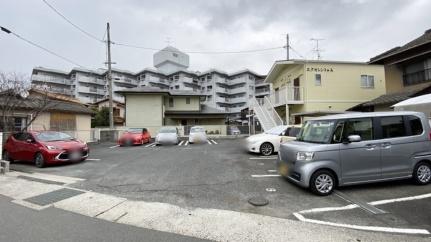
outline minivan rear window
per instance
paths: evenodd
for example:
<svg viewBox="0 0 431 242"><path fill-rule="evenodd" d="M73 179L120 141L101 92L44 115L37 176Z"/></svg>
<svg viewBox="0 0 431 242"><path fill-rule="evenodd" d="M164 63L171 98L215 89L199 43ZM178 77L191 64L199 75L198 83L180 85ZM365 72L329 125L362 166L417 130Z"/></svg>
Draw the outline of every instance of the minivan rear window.
<svg viewBox="0 0 431 242"><path fill-rule="evenodd" d="M423 133L423 129L421 119L419 117L415 116L408 116L408 120L411 131L411 135L419 135Z"/></svg>
<svg viewBox="0 0 431 242"><path fill-rule="evenodd" d="M403 116L394 116L390 117L382 117L380 120L381 127L382 131L382 138L393 138L407 136L407 134L404 123L403 118Z"/></svg>

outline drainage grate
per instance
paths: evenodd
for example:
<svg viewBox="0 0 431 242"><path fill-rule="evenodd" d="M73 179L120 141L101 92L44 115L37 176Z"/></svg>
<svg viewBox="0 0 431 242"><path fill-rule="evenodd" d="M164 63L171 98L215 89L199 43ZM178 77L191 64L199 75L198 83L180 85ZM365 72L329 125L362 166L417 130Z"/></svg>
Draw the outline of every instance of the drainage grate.
<svg viewBox="0 0 431 242"><path fill-rule="evenodd" d="M27 180L32 181L48 184L59 185L65 185L66 183L54 181L43 179L36 178L27 176L20 175L16 177Z"/></svg>
<svg viewBox="0 0 431 242"><path fill-rule="evenodd" d="M76 196L80 194L85 193L84 192L76 190L64 188L62 189L43 194L25 199L25 201L42 206L43 206L57 202L68 198Z"/></svg>

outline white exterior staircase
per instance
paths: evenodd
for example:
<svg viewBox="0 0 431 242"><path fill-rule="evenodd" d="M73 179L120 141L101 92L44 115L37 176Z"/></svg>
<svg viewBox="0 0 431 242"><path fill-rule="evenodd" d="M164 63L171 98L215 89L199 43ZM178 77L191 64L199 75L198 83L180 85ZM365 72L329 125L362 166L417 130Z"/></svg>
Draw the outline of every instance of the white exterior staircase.
<svg viewBox="0 0 431 242"><path fill-rule="evenodd" d="M263 99L259 99L253 98L250 105L250 110L253 110L254 113L258 120L259 120L260 124L264 131L267 131L272 128L280 125L284 125L282 120L274 108L269 98L265 97Z"/></svg>

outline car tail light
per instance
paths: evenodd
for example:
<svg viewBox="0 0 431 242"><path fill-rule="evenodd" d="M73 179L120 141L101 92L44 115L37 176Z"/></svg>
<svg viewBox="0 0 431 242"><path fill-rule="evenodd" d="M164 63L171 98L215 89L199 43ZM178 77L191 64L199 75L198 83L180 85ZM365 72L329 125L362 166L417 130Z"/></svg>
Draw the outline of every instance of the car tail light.
<svg viewBox="0 0 431 242"><path fill-rule="evenodd" d="M431 140L431 133L430 131L429 136L430 142Z"/></svg>

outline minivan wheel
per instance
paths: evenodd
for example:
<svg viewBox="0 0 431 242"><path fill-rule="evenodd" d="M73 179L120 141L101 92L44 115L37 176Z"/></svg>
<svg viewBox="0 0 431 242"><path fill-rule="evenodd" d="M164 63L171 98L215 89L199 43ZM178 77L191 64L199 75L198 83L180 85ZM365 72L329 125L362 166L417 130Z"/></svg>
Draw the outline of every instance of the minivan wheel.
<svg viewBox="0 0 431 242"><path fill-rule="evenodd" d="M45 163L43 155L40 153L38 153L35 155L34 162L36 166L36 167L41 168L43 168L45 165Z"/></svg>
<svg viewBox="0 0 431 242"><path fill-rule="evenodd" d="M333 191L336 185L336 183L334 175L330 172L326 170L321 170L316 172L311 176L310 183L309 185L312 192L316 194L321 196L325 196L331 194Z"/></svg>
<svg viewBox="0 0 431 242"><path fill-rule="evenodd" d="M269 156L273 153L274 149L272 144L268 142L263 143L260 147L260 153L265 156Z"/></svg>
<svg viewBox="0 0 431 242"><path fill-rule="evenodd" d="M431 165L425 162L421 162L416 165L416 166L413 173L413 178L416 183L420 185L424 185L430 183L431 179Z"/></svg>

